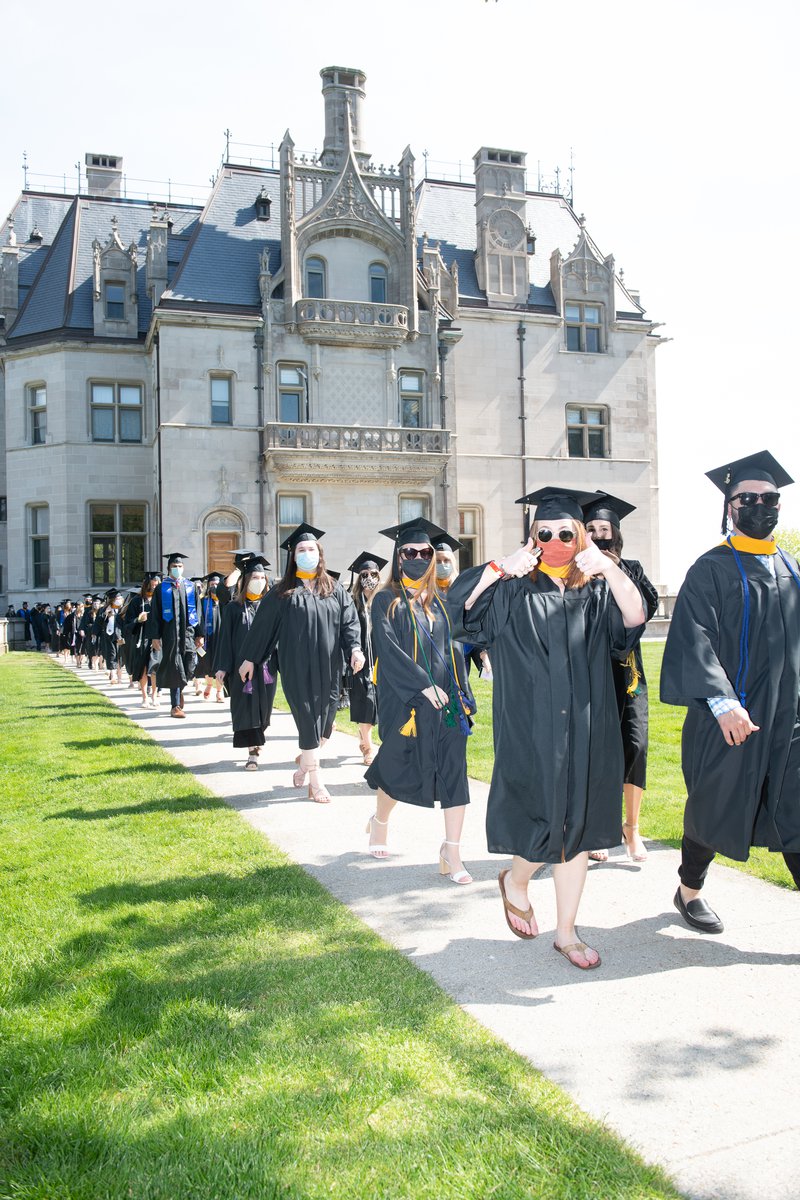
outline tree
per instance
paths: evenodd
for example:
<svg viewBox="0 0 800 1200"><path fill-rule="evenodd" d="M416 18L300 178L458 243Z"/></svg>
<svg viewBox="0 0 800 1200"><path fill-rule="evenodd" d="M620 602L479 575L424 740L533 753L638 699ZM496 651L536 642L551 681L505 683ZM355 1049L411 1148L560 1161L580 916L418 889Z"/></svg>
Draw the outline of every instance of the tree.
<svg viewBox="0 0 800 1200"><path fill-rule="evenodd" d="M800 557L800 529L792 528L778 528L775 532L775 539L779 546L796 557Z"/></svg>

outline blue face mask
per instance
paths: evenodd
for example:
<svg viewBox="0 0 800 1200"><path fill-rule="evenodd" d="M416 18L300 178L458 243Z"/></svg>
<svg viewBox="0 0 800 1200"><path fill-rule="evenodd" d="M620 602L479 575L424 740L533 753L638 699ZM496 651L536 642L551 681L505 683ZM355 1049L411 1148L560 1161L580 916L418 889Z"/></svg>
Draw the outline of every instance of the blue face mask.
<svg viewBox="0 0 800 1200"><path fill-rule="evenodd" d="M182 577L183 571L182 566L174 565L169 568L170 577L174 579L178 579Z"/></svg>
<svg viewBox="0 0 800 1200"><path fill-rule="evenodd" d="M319 563L319 550L297 551L296 558L296 565L298 569L306 572L316 570Z"/></svg>

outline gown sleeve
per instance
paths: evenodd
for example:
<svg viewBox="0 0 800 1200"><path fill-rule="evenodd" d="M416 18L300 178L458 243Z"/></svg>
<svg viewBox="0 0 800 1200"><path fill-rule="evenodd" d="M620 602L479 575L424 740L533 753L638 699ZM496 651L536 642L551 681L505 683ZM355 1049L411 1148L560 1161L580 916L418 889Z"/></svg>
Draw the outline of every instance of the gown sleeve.
<svg viewBox="0 0 800 1200"><path fill-rule="evenodd" d="M222 614L220 629L215 641L214 657L211 669L214 675L219 671L223 671L227 675L231 675L234 670L233 637L233 628L234 622L241 619L241 613L236 611L232 604L226 604Z"/></svg>
<svg viewBox="0 0 800 1200"><path fill-rule="evenodd" d="M340 585L336 585L341 589L341 614L340 643L345 659L348 664L354 649L361 648L367 654L361 644L361 623L351 595Z"/></svg>
<svg viewBox="0 0 800 1200"><path fill-rule="evenodd" d="M459 575L448 590L447 606L453 625L453 637L479 648L489 647L507 623L511 612L511 603L520 590L520 581L516 579L497 579L478 598L468 612L465 608L465 603L483 574L486 564L470 569Z"/></svg>
<svg viewBox="0 0 800 1200"><path fill-rule="evenodd" d="M151 600L151 604L145 631L148 640L161 639L162 633L162 618L161 585L157 583Z"/></svg>
<svg viewBox="0 0 800 1200"><path fill-rule="evenodd" d="M430 680L423 666L415 662L402 646L398 637L397 618L400 606L389 617L389 610L394 598L390 591L378 595L372 603L372 631L374 655L377 661L379 686L389 686L404 703L408 703L430 685Z"/></svg>
<svg viewBox="0 0 800 1200"><path fill-rule="evenodd" d="M274 590L267 593L258 608L249 631L240 650L241 661L250 661L256 664L266 661L275 649L279 639L285 606L289 604L289 596L280 595Z"/></svg>
<svg viewBox="0 0 800 1200"><path fill-rule="evenodd" d="M658 609L659 599L657 590L645 574L641 563L637 560L621 560L620 566L637 586L641 594L645 611L646 621L650 621Z"/></svg>
<svg viewBox="0 0 800 1200"><path fill-rule="evenodd" d="M660 694L662 702L676 705L705 704L708 697L723 697L738 701L734 687L719 659L720 639L719 613L722 607L717 581L709 564L700 560L689 571L678 595L670 624L661 671Z"/></svg>

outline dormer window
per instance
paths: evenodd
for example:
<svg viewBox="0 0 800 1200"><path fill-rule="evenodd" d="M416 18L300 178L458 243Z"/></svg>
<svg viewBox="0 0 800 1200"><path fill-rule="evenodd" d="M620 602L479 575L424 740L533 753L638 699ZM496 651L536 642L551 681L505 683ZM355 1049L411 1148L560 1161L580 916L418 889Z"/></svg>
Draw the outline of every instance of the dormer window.
<svg viewBox="0 0 800 1200"><path fill-rule="evenodd" d="M369 271L370 301L375 304L386 304L387 298L388 273L385 265L381 263L371 263Z"/></svg>
<svg viewBox="0 0 800 1200"><path fill-rule="evenodd" d="M125 284L118 282L106 282L104 286L104 295L105 317L109 320L125 320Z"/></svg>
<svg viewBox="0 0 800 1200"><path fill-rule="evenodd" d="M602 309L601 305L573 302L568 302L565 306L566 350L588 353L602 353Z"/></svg>
<svg viewBox="0 0 800 1200"><path fill-rule="evenodd" d="M321 258L311 257L306 260L306 297L311 298L325 298L326 292L325 263Z"/></svg>
<svg viewBox="0 0 800 1200"><path fill-rule="evenodd" d="M267 194L263 185L255 201L256 219L260 221L269 221L270 217L271 199Z"/></svg>

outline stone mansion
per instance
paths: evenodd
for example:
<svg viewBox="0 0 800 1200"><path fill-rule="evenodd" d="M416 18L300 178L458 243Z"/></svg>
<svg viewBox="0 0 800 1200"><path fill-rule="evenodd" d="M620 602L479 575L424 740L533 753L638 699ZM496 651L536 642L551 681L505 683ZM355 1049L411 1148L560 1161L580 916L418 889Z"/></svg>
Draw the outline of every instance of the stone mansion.
<svg viewBox="0 0 800 1200"><path fill-rule="evenodd" d="M325 530L327 565L341 571L363 549L389 553L378 529L422 513L463 539L462 566L512 550L522 539L528 514L514 500L543 484L612 491L638 507L625 523L626 554L641 559L650 578L659 580L655 351L661 340L639 301L563 195L528 189L525 152L484 146L475 153L473 180L416 179L414 156L408 147L395 167L375 164L363 136L365 76L359 69L323 69L324 143L319 155L298 154L287 130L274 167L222 164L205 206L126 199L121 157L91 153L79 195L24 189L0 231L0 604L50 600L139 583L166 551L183 551L194 576L230 567L235 547L260 548L280 573L280 540L303 518Z"/></svg>

